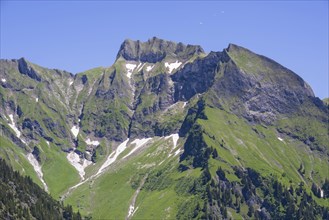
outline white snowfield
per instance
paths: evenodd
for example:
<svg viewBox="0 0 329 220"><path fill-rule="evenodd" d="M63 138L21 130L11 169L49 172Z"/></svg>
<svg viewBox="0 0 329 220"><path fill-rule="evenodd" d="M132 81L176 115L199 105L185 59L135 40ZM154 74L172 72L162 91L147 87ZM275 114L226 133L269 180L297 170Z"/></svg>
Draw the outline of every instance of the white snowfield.
<svg viewBox="0 0 329 220"><path fill-rule="evenodd" d="M85 159L81 159L79 155L73 151L72 150L69 154L68 152L67 158L71 165L75 167L79 174L82 180L84 180L85 171L84 171L86 167L93 163L92 162Z"/></svg>
<svg viewBox="0 0 329 220"><path fill-rule="evenodd" d="M139 63L137 67L137 72L138 70L142 64L143 63Z"/></svg>
<svg viewBox="0 0 329 220"><path fill-rule="evenodd" d="M148 71L148 72L152 70L153 69L155 65L151 65L153 66L147 66L146 71Z"/></svg>
<svg viewBox="0 0 329 220"><path fill-rule="evenodd" d="M9 120L6 116L7 115L3 115L3 116L6 121L10 121Z"/></svg>
<svg viewBox="0 0 329 220"><path fill-rule="evenodd" d="M70 86L73 84L73 80L72 79L69 83L69 87Z"/></svg>
<svg viewBox="0 0 329 220"><path fill-rule="evenodd" d="M182 149L177 149L179 150L175 151L174 156L176 156L182 152Z"/></svg>
<svg viewBox="0 0 329 220"><path fill-rule="evenodd" d="M0 80L4 83L7 81L5 80L7 79L3 78Z"/></svg>
<svg viewBox="0 0 329 220"><path fill-rule="evenodd" d="M69 189L61 198L61 200L65 199L69 195L71 191L90 180L98 178L109 166L115 162L121 153L127 149L127 145L129 141L129 137L117 147L117 149L110 154L107 159L102 165L97 172L97 173L92 175L86 179L83 178L85 173L84 172L84 168L92 163L88 164L84 161L81 165L80 157L73 152L70 152L67 158L74 167L78 170L80 175L83 179L79 183L69 188ZM142 139L136 139L129 144L131 145L135 145L133 149L126 155L122 159L126 158L132 154L138 149L145 145L149 141L153 138L144 138ZM172 137L173 143L173 147L171 150L171 152L177 147L177 143L179 139L179 134L172 134L165 137L166 140ZM127 217L132 217L139 207L134 208L134 202L129 208ZM177 149L174 154L175 156L182 152L182 149ZM91 140L87 138L86 142Z"/></svg>
<svg viewBox="0 0 329 220"><path fill-rule="evenodd" d="M285 142L284 141L281 137L277 137L279 141L280 140L281 142Z"/></svg>
<svg viewBox="0 0 329 220"><path fill-rule="evenodd" d="M72 127L71 130L71 131L75 138L77 138L79 131L79 127L76 125Z"/></svg>
<svg viewBox="0 0 329 220"><path fill-rule="evenodd" d="M136 139L130 144L134 144L136 145L128 154L123 157L123 159L124 159L132 154L138 149L148 142L148 141L152 139L153 138L144 138L142 139Z"/></svg>
<svg viewBox="0 0 329 220"><path fill-rule="evenodd" d="M129 137L128 139L124 141L124 142L120 144L116 150L109 155L107 159L98 171L96 175L98 175L102 173L106 168L114 162L115 162L118 156L126 149L128 141L129 141Z"/></svg>
<svg viewBox="0 0 329 220"><path fill-rule="evenodd" d="M127 77L130 78L131 78L131 76L133 72L136 67L136 64L126 64L127 73Z"/></svg>
<svg viewBox="0 0 329 220"><path fill-rule="evenodd" d="M61 197L61 200L63 200L69 195L71 191L88 181L92 179L96 179L99 175L103 173L107 167L111 165L112 163L116 161L117 157L126 149L127 144L129 140L129 138L120 144L116 150L109 155L107 159L103 164L96 174L94 174L86 179L85 179L81 181L77 184L69 188L67 192Z"/></svg>
<svg viewBox="0 0 329 220"><path fill-rule="evenodd" d="M99 141L94 141L89 138L86 140L85 139L85 143L88 145L98 146L100 144Z"/></svg>
<svg viewBox="0 0 329 220"><path fill-rule="evenodd" d="M176 148L179 137L179 135L177 132L176 134L172 134L168 136L165 137L166 140L170 138L174 139L173 140L174 145L173 148L174 150Z"/></svg>
<svg viewBox="0 0 329 220"><path fill-rule="evenodd" d="M133 205L130 205L129 210L128 216L126 217L132 217L138 209L140 207L138 207L135 209Z"/></svg>
<svg viewBox="0 0 329 220"><path fill-rule="evenodd" d="M28 153L30 154L27 154L27 158L31 165L32 165L40 180L44 186L45 191L49 192L48 191L48 187L44 180L43 179L43 173L40 165L32 153Z"/></svg>
<svg viewBox="0 0 329 220"><path fill-rule="evenodd" d="M138 72L142 70L145 65L145 63L141 63L137 66L137 70Z"/></svg>
<svg viewBox="0 0 329 220"><path fill-rule="evenodd" d="M16 134L16 135L19 139L21 135L21 133L16 126L15 123L13 116L13 114L9 114L9 115L11 122L10 124L9 122L9 126L13 129Z"/></svg>
<svg viewBox="0 0 329 220"><path fill-rule="evenodd" d="M130 205L128 215L127 217L133 216L131 215L134 213L134 209L135 209L133 205Z"/></svg>
<svg viewBox="0 0 329 220"><path fill-rule="evenodd" d="M172 73L173 70L178 68L182 63L183 62L178 62L177 59L175 63L170 63L166 62L165 65L166 68L169 68L169 73Z"/></svg>
<svg viewBox="0 0 329 220"><path fill-rule="evenodd" d="M182 108L185 108L188 102L184 102Z"/></svg>
<svg viewBox="0 0 329 220"><path fill-rule="evenodd" d="M34 100L37 102L40 100L37 98Z"/></svg>
<svg viewBox="0 0 329 220"><path fill-rule="evenodd" d="M179 138L179 134L173 134L171 135L173 139L174 147L175 149L177 147L177 143Z"/></svg>
<svg viewBox="0 0 329 220"><path fill-rule="evenodd" d="M172 138L173 142L173 146L170 152L169 153L168 157L172 156L172 151L177 147L177 143L179 139L179 134L177 133L175 134L171 134L170 136L166 136L165 138L166 140L170 138ZM178 153L176 152L181 150L179 148L174 154L175 157L179 152Z"/></svg>

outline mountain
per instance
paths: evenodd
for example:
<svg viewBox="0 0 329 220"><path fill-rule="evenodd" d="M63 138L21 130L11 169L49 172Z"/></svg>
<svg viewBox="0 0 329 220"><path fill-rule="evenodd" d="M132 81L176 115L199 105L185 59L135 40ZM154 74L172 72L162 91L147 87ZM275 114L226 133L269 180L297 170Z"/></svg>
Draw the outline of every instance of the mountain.
<svg viewBox="0 0 329 220"><path fill-rule="evenodd" d="M121 45L113 66L96 68L75 75L61 70L43 68L24 59L0 61L0 88L1 108L0 112L1 140L0 155L16 170L30 177L54 197L70 204L83 215L97 218L142 219L166 218L189 219L193 218L234 219L291 219L305 216L309 219L328 217L329 165L328 105L315 96L309 85L298 75L269 58L256 54L245 48L232 44L222 51L206 53L200 46L171 42L154 37L146 42L126 40Z"/></svg>

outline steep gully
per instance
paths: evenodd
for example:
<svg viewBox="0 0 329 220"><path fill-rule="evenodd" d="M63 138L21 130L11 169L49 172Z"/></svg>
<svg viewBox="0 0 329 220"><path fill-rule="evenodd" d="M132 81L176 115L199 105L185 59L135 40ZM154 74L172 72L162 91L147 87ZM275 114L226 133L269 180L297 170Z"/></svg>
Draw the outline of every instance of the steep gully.
<svg viewBox="0 0 329 220"><path fill-rule="evenodd" d="M28 161L32 166L39 179L43 185L46 192L47 191L48 193L48 187L46 183L43 178L43 174L41 166L37 160L32 153L30 153L26 155L26 158ZM16 125L13 114L9 114L10 121L7 117L8 124L10 127L15 133L17 137L18 138L19 138L22 143L27 146L27 144L21 136L21 133Z"/></svg>
<svg viewBox="0 0 329 220"><path fill-rule="evenodd" d="M146 174L142 180L138 188L135 192L130 203L129 210L128 208L128 213L126 219L127 220L131 219L131 218L135 213L137 211L138 207L135 208L135 205L137 197L140 192L140 191L144 184L148 176L148 174Z"/></svg>
<svg viewBox="0 0 329 220"><path fill-rule="evenodd" d="M78 171L81 177L81 181L77 184L69 188L65 194L61 196L61 200L63 200L75 189L90 180L98 178L108 167L116 161L120 154L126 150L128 142L129 142L130 138L132 122L133 115L135 114L136 106L133 102L132 105L133 106L132 113L131 121L130 121L128 133L128 137L125 141L118 145L117 149L110 154L106 160L99 169L96 174L92 175L86 179L84 179L84 174L85 174L84 170L89 164L85 165L85 160L82 166L78 166L74 161L70 161L69 156L67 158L71 163ZM128 157L152 139L153 138L145 138L141 139L136 139L129 144L135 144L135 147L126 155L121 159L124 159ZM138 66L136 64L126 64L127 76L130 80L133 72L137 66L137 72L145 65L140 63ZM173 147L169 153L168 158L173 155L172 151L176 148L179 137L178 134L172 134L172 135L165 137L165 139L172 138L173 142ZM179 67L181 63L177 63L177 62L172 65L166 63L166 67L170 68L170 73L175 69ZM80 129L75 126L73 126L71 130L72 133L76 138ZM130 84L133 91L133 100L137 99L136 98L136 91L134 85ZM174 154L175 157L182 151L179 148ZM149 67L146 68L149 72L154 66ZM184 103L185 108L186 103ZM127 218L130 216L128 214ZM136 198L138 194L137 192ZM132 215L133 213L129 214Z"/></svg>

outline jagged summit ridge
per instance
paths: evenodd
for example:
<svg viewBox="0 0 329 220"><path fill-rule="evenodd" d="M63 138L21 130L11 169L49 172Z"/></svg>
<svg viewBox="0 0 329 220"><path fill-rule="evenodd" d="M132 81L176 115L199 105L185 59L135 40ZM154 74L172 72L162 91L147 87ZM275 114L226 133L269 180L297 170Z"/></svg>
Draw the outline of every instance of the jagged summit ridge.
<svg viewBox="0 0 329 220"><path fill-rule="evenodd" d="M128 61L139 61L144 62L155 63L161 61L168 56L179 59L183 60L187 60L195 55L198 55L204 53L204 51L201 46L195 45L185 45L182 43L177 43L170 41L163 40L156 37L154 37L145 42L138 41L134 41L129 39L127 39L123 42L117 55L117 60L121 57Z"/></svg>

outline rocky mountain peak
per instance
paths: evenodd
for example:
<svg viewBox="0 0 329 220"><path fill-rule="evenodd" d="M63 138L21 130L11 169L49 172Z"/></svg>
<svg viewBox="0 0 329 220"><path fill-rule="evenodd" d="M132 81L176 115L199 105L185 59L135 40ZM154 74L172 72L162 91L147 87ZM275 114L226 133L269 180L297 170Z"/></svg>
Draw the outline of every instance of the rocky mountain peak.
<svg viewBox="0 0 329 220"><path fill-rule="evenodd" d="M240 57L247 59L249 59L249 56L255 57L253 56L258 56L260 55L256 54L248 49L238 45L237 44L229 43L228 47L225 49L224 50L231 58L236 57Z"/></svg>
<svg viewBox="0 0 329 220"><path fill-rule="evenodd" d="M129 61L139 61L144 62L155 63L161 61L168 56L182 60L186 60L190 58L194 55L200 54L205 52L204 51L201 46L195 45L185 45L182 43L177 43L170 41L163 40L156 37L154 37L145 42L138 41L134 41L129 39L127 39L122 43L119 51L117 55L117 60L121 57Z"/></svg>
<svg viewBox="0 0 329 220"><path fill-rule="evenodd" d="M21 58L17 60L18 64L18 68L21 73L28 76L33 79L39 81L41 81L41 76L35 71L24 57Z"/></svg>
<svg viewBox="0 0 329 220"><path fill-rule="evenodd" d="M228 51L226 52L231 52L235 50L245 49L235 44L231 43L229 43L229 44L226 50Z"/></svg>

